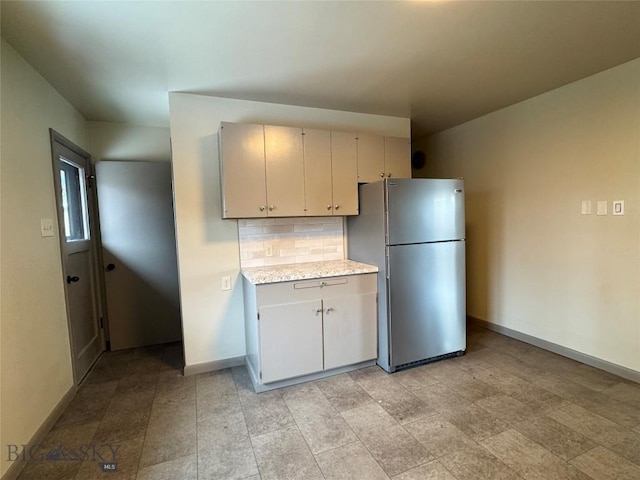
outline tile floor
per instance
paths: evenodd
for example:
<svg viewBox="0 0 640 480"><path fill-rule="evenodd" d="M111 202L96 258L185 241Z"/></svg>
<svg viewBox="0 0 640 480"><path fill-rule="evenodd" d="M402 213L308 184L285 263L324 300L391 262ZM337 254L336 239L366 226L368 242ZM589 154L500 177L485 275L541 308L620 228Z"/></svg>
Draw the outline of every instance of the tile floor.
<svg viewBox="0 0 640 480"><path fill-rule="evenodd" d="M428 479L446 480L487 479L640 479L640 385L484 329L470 328L467 355L390 375L375 367L257 395L253 393L244 367L187 377L181 376L181 345L169 345L103 355L41 448L94 446L85 462L74 459L27 463L20 479L133 479L142 480L267 479L392 479L403 480ZM97 460L112 460L110 448L117 449L118 472L101 473Z"/></svg>

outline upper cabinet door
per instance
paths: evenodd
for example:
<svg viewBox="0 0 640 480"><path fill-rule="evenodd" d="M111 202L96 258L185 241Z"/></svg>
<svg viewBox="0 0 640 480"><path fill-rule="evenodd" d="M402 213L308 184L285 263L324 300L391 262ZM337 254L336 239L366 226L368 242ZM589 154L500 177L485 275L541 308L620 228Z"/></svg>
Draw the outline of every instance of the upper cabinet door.
<svg viewBox="0 0 640 480"><path fill-rule="evenodd" d="M358 170L358 182L363 183L369 183L381 180L384 176L384 137L378 135L362 133L358 133L357 148Z"/></svg>
<svg viewBox="0 0 640 480"><path fill-rule="evenodd" d="M358 215L358 185L357 141L355 133L345 132L331 132L331 151L332 159L331 168L333 188L333 215Z"/></svg>
<svg viewBox="0 0 640 480"><path fill-rule="evenodd" d="M385 166L385 173L387 177L396 178L411 178L411 146L409 138L389 137L384 137L384 144Z"/></svg>
<svg viewBox="0 0 640 480"><path fill-rule="evenodd" d="M250 218L263 217L267 215L265 181L264 131L262 125L239 124L222 122L219 136L220 146L220 158L223 218Z"/></svg>
<svg viewBox="0 0 640 480"><path fill-rule="evenodd" d="M330 216L333 209L332 200L331 160L332 154L331 135L330 131L311 129L304 129L303 143L304 147L304 178L306 207L306 216Z"/></svg>
<svg viewBox="0 0 640 480"><path fill-rule="evenodd" d="M302 129L298 128L272 126L264 125L265 141L266 176L267 204L268 216L280 217L285 216L305 216L304 173Z"/></svg>

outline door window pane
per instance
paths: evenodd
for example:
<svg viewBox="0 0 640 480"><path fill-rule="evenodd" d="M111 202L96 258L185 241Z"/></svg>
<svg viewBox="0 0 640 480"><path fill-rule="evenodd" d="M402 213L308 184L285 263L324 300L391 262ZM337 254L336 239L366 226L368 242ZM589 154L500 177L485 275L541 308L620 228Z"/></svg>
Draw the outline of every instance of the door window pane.
<svg viewBox="0 0 640 480"><path fill-rule="evenodd" d="M89 240L88 217L87 210L86 193L85 172L83 168L60 156L60 178L65 236L67 241Z"/></svg>

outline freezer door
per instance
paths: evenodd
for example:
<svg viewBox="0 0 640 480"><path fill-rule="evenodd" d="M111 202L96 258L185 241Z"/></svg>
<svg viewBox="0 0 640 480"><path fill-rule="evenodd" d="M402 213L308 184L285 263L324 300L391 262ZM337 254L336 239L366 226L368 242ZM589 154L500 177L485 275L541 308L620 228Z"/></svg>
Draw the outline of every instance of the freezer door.
<svg viewBox="0 0 640 480"><path fill-rule="evenodd" d="M464 194L464 181L460 179L389 179L385 181L386 187L387 221L387 245L395 245L465 239Z"/></svg>
<svg viewBox="0 0 640 480"><path fill-rule="evenodd" d="M465 255L465 241L453 241L449 242L396 246L388 247L389 256L388 285L389 304L388 309L390 333L390 362L392 367L466 349Z"/></svg>

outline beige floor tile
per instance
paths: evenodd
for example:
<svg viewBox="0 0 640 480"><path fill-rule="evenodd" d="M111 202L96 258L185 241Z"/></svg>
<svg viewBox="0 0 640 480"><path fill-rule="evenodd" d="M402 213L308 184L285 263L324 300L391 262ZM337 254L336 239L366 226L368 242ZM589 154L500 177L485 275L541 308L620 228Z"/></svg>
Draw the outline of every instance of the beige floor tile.
<svg viewBox="0 0 640 480"><path fill-rule="evenodd" d="M136 480L197 480L197 455L194 454L162 463L146 467L140 469Z"/></svg>
<svg viewBox="0 0 640 480"><path fill-rule="evenodd" d="M392 476L432 459L425 448L393 419L382 407L374 403L343 412L342 415L353 430L375 459L382 467L388 475Z"/></svg>
<svg viewBox="0 0 640 480"><path fill-rule="evenodd" d="M406 388L410 390L421 388L440 383L438 380L431 376L425 366L421 366L401 371L393 374L394 380L395 380Z"/></svg>
<svg viewBox="0 0 640 480"><path fill-rule="evenodd" d="M451 382L446 385L453 391L455 395L471 402L474 402L500 393L498 389L478 379L470 378L472 379L465 379Z"/></svg>
<svg viewBox="0 0 640 480"><path fill-rule="evenodd" d="M438 458L458 450L476 446L476 443L469 437L456 427L447 421L440 415L428 417L404 425L405 429L424 446L431 458Z"/></svg>
<svg viewBox="0 0 640 480"><path fill-rule="evenodd" d="M234 445L224 445L218 444L203 452L198 452L198 480L243 480L259 473L251 443L248 438ZM292 456L297 455L292 450Z"/></svg>
<svg viewBox="0 0 640 480"><path fill-rule="evenodd" d="M462 449L440 458L438 461L458 480L521 480L521 477L485 449L478 445L471 448Z"/></svg>
<svg viewBox="0 0 640 480"><path fill-rule="evenodd" d="M366 448L359 441L351 444L316 455L316 459L326 480L356 479L379 480L384 480L389 478L381 467L374 459Z"/></svg>
<svg viewBox="0 0 640 480"><path fill-rule="evenodd" d="M295 426L286 428L255 437L251 440L262 480L304 480L322 480L323 476L300 431Z"/></svg>
<svg viewBox="0 0 640 480"><path fill-rule="evenodd" d="M563 460L567 461L587 451L596 446L595 443L569 428L546 416L535 417L515 425L514 429L518 431L545 448Z"/></svg>
<svg viewBox="0 0 640 480"><path fill-rule="evenodd" d="M636 480L640 478L640 467L624 459L603 447L599 446L573 459L570 463L595 480Z"/></svg>
<svg viewBox="0 0 640 480"><path fill-rule="evenodd" d="M447 386L439 383L428 386L412 390L412 393L427 404L432 410L442 413L469 408L472 402L460 397L455 394L454 390Z"/></svg>
<svg viewBox="0 0 640 480"><path fill-rule="evenodd" d="M492 437L485 439L479 443L504 463L527 480L563 480L567 479L588 480L585 475L533 441L516 431L511 429Z"/></svg>
<svg viewBox="0 0 640 480"><path fill-rule="evenodd" d="M574 430L585 437L611 450L615 453L632 462L640 466L640 434L634 432L577 405L572 404L546 414L551 418L564 425Z"/></svg>
<svg viewBox="0 0 640 480"><path fill-rule="evenodd" d="M248 429L251 436L259 435L291 425L295 423L291 413L282 399L280 391L276 390L258 394L251 392L247 392L239 391L239 396Z"/></svg>
<svg viewBox="0 0 640 480"><path fill-rule="evenodd" d="M457 409L443 412L443 416L451 423L474 440L478 441L501 432L509 428L508 423L496 417L480 407L474 404L467 407Z"/></svg>
<svg viewBox="0 0 640 480"><path fill-rule="evenodd" d="M569 374L563 374L562 376L572 381L597 391L601 391L609 388L621 382L623 379L617 376L584 364L581 364Z"/></svg>
<svg viewBox="0 0 640 480"><path fill-rule="evenodd" d="M112 381L90 384L84 384L78 392L55 425L55 429L61 426L99 421L105 413L112 397L118 384L118 381Z"/></svg>
<svg viewBox="0 0 640 480"><path fill-rule="evenodd" d="M475 404L485 410L493 416L511 425L527 419L534 415L535 411L523 403L508 395L503 394L499 394L479 400Z"/></svg>
<svg viewBox="0 0 640 480"><path fill-rule="evenodd" d="M361 406L373 402L373 398L366 392L347 374L341 374L319 380L315 382L318 387L336 410L340 412Z"/></svg>
<svg viewBox="0 0 640 480"><path fill-rule="evenodd" d="M197 433L198 451L205 451L217 446L232 446L241 442L249 438L247 429L242 412L234 415L214 417L204 421L197 423Z"/></svg>
<svg viewBox="0 0 640 480"><path fill-rule="evenodd" d="M585 386L557 375L551 375L535 381L535 384L565 399L570 400L575 397L583 397L591 394L595 391Z"/></svg>
<svg viewBox="0 0 640 480"><path fill-rule="evenodd" d="M85 461L83 461L78 471L76 480L103 480L107 478L115 480L135 480L138 470L139 462L143 446L144 438L142 436L124 441L109 447L96 445L96 451L90 450ZM99 465L103 462L111 462L113 461L117 463L117 470L114 472L104 472Z"/></svg>
<svg viewBox="0 0 640 480"><path fill-rule="evenodd" d="M436 460L413 468L407 471L393 477L393 480L456 480L456 478L440 463Z"/></svg>
<svg viewBox="0 0 640 480"><path fill-rule="evenodd" d="M342 416L333 407L314 383L307 383L282 390L282 397L312 453L316 454L355 442L357 438Z"/></svg>
<svg viewBox="0 0 640 480"><path fill-rule="evenodd" d="M636 384L635 385L625 382L621 382L603 391L602 393L616 400L627 404L634 407L638 407L640 404L640 385Z"/></svg>
<svg viewBox="0 0 640 480"><path fill-rule="evenodd" d="M603 417L613 421L619 424L630 428L640 424L640 403L633 405L619 401L612 397L598 392L594 392L587 396L580 396L574 397L572 401L577 404Z"/></svg>

